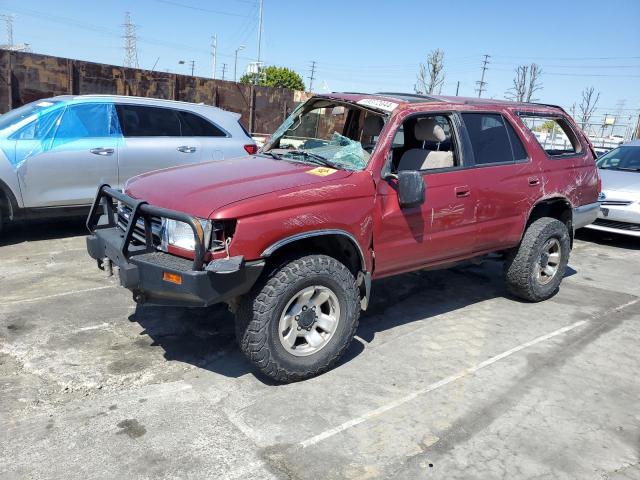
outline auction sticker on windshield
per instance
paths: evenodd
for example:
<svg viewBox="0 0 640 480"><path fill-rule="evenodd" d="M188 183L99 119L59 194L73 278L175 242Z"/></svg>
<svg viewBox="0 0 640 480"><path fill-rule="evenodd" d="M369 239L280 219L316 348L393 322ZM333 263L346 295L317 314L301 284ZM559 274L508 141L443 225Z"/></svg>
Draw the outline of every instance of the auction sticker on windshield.
<svg viewBox="0 0 640 480"><path fill-rule="evenodd" d="M385 100L369 98L361 100L355 103L363 106L367 106L376 109L383 110L388 112L392 112L395 108L399 107L397 103Z"/></svg>
<svg viewBox="0 0 640 480"><path fill-rule="evenodd" d="M317 176L319 176L324 177L336 172L338 170L326 167L317 167L306 172Z"/></svg>

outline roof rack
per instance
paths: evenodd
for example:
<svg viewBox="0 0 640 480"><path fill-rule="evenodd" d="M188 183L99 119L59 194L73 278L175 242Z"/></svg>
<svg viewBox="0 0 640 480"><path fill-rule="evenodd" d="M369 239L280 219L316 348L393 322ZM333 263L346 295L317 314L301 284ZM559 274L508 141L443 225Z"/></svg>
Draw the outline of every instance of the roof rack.
<svg viewBox="0 0 640 480"><path fill-rule="evenodd" d="M563 111L564 111L563 107L559 106L559 105L543 103L535 102L526 102L533 105L542 106L548 107L557 108Z"/></svg>
<svg viewBox="0 0 640 480"><path fill-rule="evenodd" d="M439 99L433 96L426 95L413 93L393 92L376 92L375 95L382 95L415 102L416 101L439 101Z"/></svg>

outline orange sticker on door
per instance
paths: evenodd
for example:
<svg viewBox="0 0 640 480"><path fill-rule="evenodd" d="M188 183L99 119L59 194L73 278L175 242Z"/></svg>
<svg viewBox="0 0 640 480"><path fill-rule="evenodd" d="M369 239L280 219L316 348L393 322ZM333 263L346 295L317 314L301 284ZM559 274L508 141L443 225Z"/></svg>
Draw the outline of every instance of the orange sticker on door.
<svg viewBox="0 0 640 480"><path fill-rule="evenodd" d="M317 176L319 176L324 177L329 175L337 171L338 170L326 167L317 167L306 172Z"/></svg>

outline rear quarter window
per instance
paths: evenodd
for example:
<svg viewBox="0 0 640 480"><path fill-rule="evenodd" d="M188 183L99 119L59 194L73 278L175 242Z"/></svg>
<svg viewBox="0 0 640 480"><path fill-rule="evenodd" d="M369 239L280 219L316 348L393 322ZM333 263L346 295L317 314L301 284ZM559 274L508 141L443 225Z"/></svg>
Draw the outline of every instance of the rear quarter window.
<svg viewBox="0 0 640 480"><path fill-rule="evenodd" d="M182 136L203 137L225 137L226 135L224 131L206 119L198 115L184 111L178 112L180 120Z"/></svg>
<svg viewBox="0 0 640 480"><path fill-rule="evenodd" d="M541 115L519 114L520 117L525 126L529 129L545 152L551 157L560 158L577 154L582 153L582 147L573 130L566 119L560 116L545 116Z"/></svg>

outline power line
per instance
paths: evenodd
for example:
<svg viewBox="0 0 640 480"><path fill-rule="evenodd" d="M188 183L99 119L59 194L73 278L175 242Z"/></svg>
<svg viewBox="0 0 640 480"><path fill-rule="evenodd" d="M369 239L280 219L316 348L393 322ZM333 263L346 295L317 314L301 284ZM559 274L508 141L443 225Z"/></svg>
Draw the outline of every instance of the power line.
<svg viewBox="0 0 640 480"><path fill-rule="evenodd" d="M522 59L557 60L575 61L586 60L611 60L634 59L640 59L640 56L614 57L556 57L534 56L511 56L493 55L493 57L498 58L508 58L522 60Z"/></svg>
<svg viewBox="0 0 640 480"><path fill-rule="evenodd" d="M159 3L162 3L174 6L192 10L221 15L237 17L245 18L249 16L247 15L230 12L215 10L210 9L186 4L172 0L153 0Z"/></svg>
<svg viewBox="0 0 640 480"><path fill-rule="evenodd" d="M310 81L309 84L309 91L313 91L313 82L315 78L315 73L316 61L312 61L311 64L311 72L309 77L308 77Z"/></svg>
<svg viewBox="0 0 640 480"><path fill-rule="evenodd" d="M482 68L481 79L475 83L479 86L476 90L477 90L479 99L482 95L483 91L487 89L485 88L487 84L484 79L485 77L485 73L488 67L486 66L490 63L489 62L488 60L491 56L487 54L484 54L484 56Z"/></svg>
<svg viewBox="0 0 640 480"><path fill-rule="evenodd" d="M137 45L136 25L132 23L130 13L128 10L125 14L125 23L123 24L125 32L123 36L124 42L125 57L124 60L124 66L129 67L138 68L139 66L138 62Z"/></svg>

